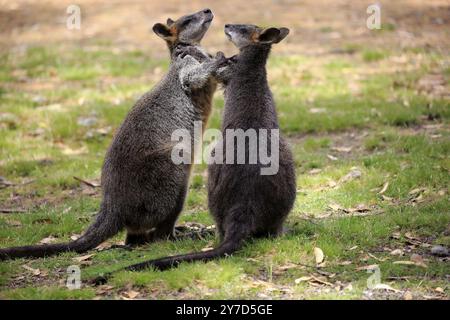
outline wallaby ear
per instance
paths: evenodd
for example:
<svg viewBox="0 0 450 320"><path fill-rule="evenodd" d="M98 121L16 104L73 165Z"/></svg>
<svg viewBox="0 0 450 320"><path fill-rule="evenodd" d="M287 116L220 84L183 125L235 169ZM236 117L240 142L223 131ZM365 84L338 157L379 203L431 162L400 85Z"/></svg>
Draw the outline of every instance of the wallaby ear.
<svg viewBox="0 0 450 320"><path fill-rule="evenodd" d="M171 31L169 27L161 23L156 23L153 27L152 29L155 33L156 34L163 39L165 39L165 40L171 37L172 35Z"/></svg>
<svg viewBox="0 0 450 320"><path fill-rule="evenodd" d="M274 42L274 43L278 43L284 39L289 33L290 30L287 28L281 27L283 28L279 28L280 33L278 37Z"/></svg>
<svg viewBox="0 0 450 320"><path fill-rule="evenodd" d="M263 43L272 43L276 41L280 34L280 30L276 28L266 28L268 29L264 29L259 35L258 38L258 42Z"/></svg>
<svg viewBox="0 0 450 320"><path fill-rule="evenodd" d="M166 26L171 26L174 22L171 18L168 18L166 24L168 25Z"/></svg>

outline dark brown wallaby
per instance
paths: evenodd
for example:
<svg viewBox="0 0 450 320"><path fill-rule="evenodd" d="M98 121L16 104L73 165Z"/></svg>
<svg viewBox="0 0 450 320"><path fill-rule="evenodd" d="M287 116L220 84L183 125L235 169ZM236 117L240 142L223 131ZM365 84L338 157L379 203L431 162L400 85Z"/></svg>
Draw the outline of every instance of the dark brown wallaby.
<svg viewBox="0 0 450 320"><path fill-rule="evenodd" d="M279 166L276 174L262 175L262 168L267 167L258 154L257 164L210 164L208 170L208 198L209 208L215 220L221 243L217 248L210 251L181 255L148 261L129 266L127 270L139 270L149 267L153 267L162 270L175 266L182 262L195 261L205 261L231 254L240 248L245 240L256 237L278 236L282 230L282 225L293 206L296 195L296 182L295 169L291 152L284 141L280 136L278 148L271 147L268 153L279 152ZM233 63L217 75L225 84L225 107L222 132L225 147L227 138L226 130L231 129L254 130L266 129L272 133L258 140L259 146L264 140L269 148L270 135L276 134L269 130L279 128L274 101L267 80L265 65L272 45L281 41L290 31L285 28L274 28L262 29L253 25L225 25L225 33L240 50L240 54L232 59ZM234 147L234 160L238 157L236 139L231 142ZM249 159L251 152L248 143L245 148L246 159ZM228 156L224 149L223 154L225 163Z"/></svg>
<svg viewBox="0 0 450 320"><path fill-rule="evenodd" d="M167 42L171 55L171 63L168 73L154 88L139 99L129 113L115 135L104 160L101 177L102 193L102 200L96 220L79 239L68 243L26 246L0 249L0 260L24 257L42 257L68 251L82 252L92 249L125 228L127 232L126 245L136 245L172 236L175 222L183 207L189 178L191 165L185 164L175 165L171 159L171 135L174 130L181 129L193 130L195 121L207 121L211 108L212 97L216 87L216 81L210 76L220 61L210 58L206 55L202 58L205 62L201 64L195 60L176 57L178 47L194 46L200 51L199 43L210 26L213 16L209 8L193 14L184 16L176 21L168 20L166 25L159 23L154 25L153 31ZM186 85L190 91L186 93Z"/></svg>

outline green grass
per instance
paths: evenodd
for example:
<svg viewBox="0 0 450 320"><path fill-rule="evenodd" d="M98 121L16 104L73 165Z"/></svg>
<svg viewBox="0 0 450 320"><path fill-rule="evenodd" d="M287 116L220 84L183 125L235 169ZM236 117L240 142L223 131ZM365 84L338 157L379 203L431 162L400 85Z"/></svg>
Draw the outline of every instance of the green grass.
<svg viewBox="0 0 450 320"><path fill-rule="evenodd" d="M288 232L280 238L249 241L244 248L231 257L207 263L182 264L179 268L163 272L151 270L139 273L119 272L110 281L108 294L99 294L97 289L86 284L79 290L67 290L65 284L67 267L76 263L73 252L45 259L7 261L0 263L0 299L69 299L118 298L131 288L145 298L169 299L260 298L356 299L363 298L369 273L357 267L379 264L382 281L403 292L411 291L415 297L437 296L436 287L444 288L444 296L448 297L448 264L429 254L429 246L435 244L450 245L448 227L450 223L448 191L450 163L449 158L450 144L448 127L450 115L449 101L417 90L418 79L430 72L441 72L448 81L449 73L439 62L444 58L437 53L405 49L401 52L376 50L350 44L347 49L356 55L314 57L298 55L272 55L268 64L270 82L277 103L280 125L292 146L296 164L298 191L296 204L287 222ZM106 43L99 43L90 50L44 47L29 48L24 55L5 54L0 60L0 176L19 185L0 189L0 208L29 208L29 213L1 214L0 219L0 247L36 243L49 236L65 241L84 230L97 210L100 199L99 193L81 186L74 176L89 180L98 178L104 155L113 134L136 99L153 86L167 68L167 63L136 50L116 52ZM163 241L131 251L120 250L94 251L89 264L81 265L83 281L137 261L211 247L217 242L213 236L202 240ZM197 222L207 225L214 224L208 213L205 171L205 164L195 166L184 212L178 222ZM392 72L392 58L404 54L410 62L420 56L422 62L418 67ZM308 282L295 283L295 279L324 271L336 276L323 278L333 286L315 286ZM214 99L215 106L208 126L219 129L223 107L223 96L219 92ZM330 205L348 209L363 205L376 215L358 216L331 209ZM409 260L412 254L422 255L428 268L393 263L399 260ZM326 264L319 271L314 268L314 246L324 251ZM341 179L355 168L362 174L359 178L346 181ZM421 244L411 247L407 237L411 232ZM38 277L23 268L25 264L42 272ZM96 118L93 124L84 127L79 121L91 117ZM424 188L418 201L410 192L418 188ZM403 257L389 255L395 249L405 250ZM118 234L111 242L123 241L124 234ZM383 195L378 193L386 182L390 183ZM407 281L395 281L392 277L407 277ZM351 146L350 153L338 149ZM341 290L351 283L352 290ZM331 32L325 26L321 32Z"/></svg>

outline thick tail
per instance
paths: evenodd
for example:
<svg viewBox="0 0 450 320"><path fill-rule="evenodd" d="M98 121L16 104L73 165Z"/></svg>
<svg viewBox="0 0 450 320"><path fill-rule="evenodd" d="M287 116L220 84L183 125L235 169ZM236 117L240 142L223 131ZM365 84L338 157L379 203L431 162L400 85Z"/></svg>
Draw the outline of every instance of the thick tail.
<svg viewBox="0 0 450 320"><path fill-rule="evenodd" d="M71 251L81 253L94 248L119 232L121 228L115 215L110 215L107 217L105 211L101 211L97 216L96 220L80 238L74 241L67 243L40 245L23 246L0 249L0 261L11 259L27 257L41 257L54 255L59 253Z"/></svg>
<svg viewBox="0 0 450 320"><path fill-rule="evenodd" d="M175 267L182 262L204 261L204 262L229 255L240 249L245 241L248 237L248 230L245 224L237 220L233 219L235 223L230 223L225 234L225 239L217 248L207 251L174 256L147 261L126 267L126 270L135 271L142 270L151 267L161 270L163 270Z"/></svg>
<svg viewBox="0 0 450 320"><path fill-rule="evenodd" d="M222 243L219 247L208 251L187 254L146 261L141 263L135 264L127 267L126 270L133 271L137 271L145 269L151 267L161 270L165 270L170 268L175 267L182 262L207 261L229 255L238 250L242 245L242 241L234 239Z"/></svg>

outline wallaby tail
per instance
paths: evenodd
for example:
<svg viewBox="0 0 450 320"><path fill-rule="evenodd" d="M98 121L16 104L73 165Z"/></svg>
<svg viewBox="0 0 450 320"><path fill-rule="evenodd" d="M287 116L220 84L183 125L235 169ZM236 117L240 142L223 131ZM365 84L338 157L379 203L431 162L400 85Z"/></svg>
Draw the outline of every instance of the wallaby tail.
<svg viewBox="0 0 450 320"><path fill-rule="evenodd" d="M160 270L163 270L178 266L182 262L207 261L229 255L240 249L247 238L249 234L248 226L239 219L243 216L238 209L231 214L236 213L233 217L229 217L232 222L227 224L227 228L223 242L216 248L208 251L192 253L163 258L147 261L126 267L126 270L135 271L141 270L149 267L153 267Z"/></svg>
<svg viewBox="0 0 450 320"><path fill-rule="evenodd" d="M72 251L80 253L87 251L94 248L106 240L119 232L121 228L117 220L116 215L111 215L107 217L107 213L103 210L97 216L96 220L80 238L72 242L55 244L37 245L23 246L0 249L0 261L11 259L27 257L40 257L49 256L64 252Z"/></svg>
<svg viewBox="0 0 450 320"><path fill-rule="evenodd" d="M213 259L222 257L231 254L239 249L242 245L242 241L235 239L230 239L229 241L225 241L216 248L208 251L203 252L199 252L186 254L146 261L141 263L135 264L127 267L126 270L133 271L137 271L145 269L151 267L153 267L159 270L164 270L178 266L182 262L204 261L205 262Z"/></svg>

